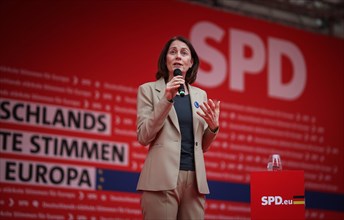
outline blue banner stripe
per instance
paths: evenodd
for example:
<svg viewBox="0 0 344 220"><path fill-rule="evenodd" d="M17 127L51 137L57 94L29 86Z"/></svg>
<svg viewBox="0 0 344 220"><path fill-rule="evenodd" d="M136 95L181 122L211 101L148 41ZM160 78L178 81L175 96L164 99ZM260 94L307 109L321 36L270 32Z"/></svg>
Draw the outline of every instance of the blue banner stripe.
<svg viewBox="0 0 344 220"><path fill-rule="evenodd" d="M138 173L128 172L119 171L102 169L97 169L97 172L96 189L100 189L108 191L113 191L132 192L136 192L136 186L138 181L139 175Z"/></svg>
<svg viewBox="0 0 344 220"><path fill-rule="evenodd" d="M210 194L206 196L208 197L206 198L217 200L226 200L230 201L239 202L249 203L250 201L250 185L248 184L242 184L226 182L214 181L208 181L209 188L210 190Z"/></svg>
<svg viewBox="0 0 344 220"><path fill-rule="evenodd" d="M340 194L328 193L311 191L307 191L306 190L305 195L306 208L313 209L320 209L337 211L344 212L344 194Z"/></svg>
<svg viewBox="0 0 344 220"><path fill-rule="evenodd" d="M136 192L136 187L139 176L139 173L133 172L127 172L111 170L101 169L97 169L97 189L108 191L115 191L135 193ZM228 201L237 202L250 203L250 184L241 184L228 182L216 181L208 181L210 193L207 197L207 199ZM306 191L305 194L306 209L319 209L335 211L344 212L344 194L325 193L312 191Z"/></svg>

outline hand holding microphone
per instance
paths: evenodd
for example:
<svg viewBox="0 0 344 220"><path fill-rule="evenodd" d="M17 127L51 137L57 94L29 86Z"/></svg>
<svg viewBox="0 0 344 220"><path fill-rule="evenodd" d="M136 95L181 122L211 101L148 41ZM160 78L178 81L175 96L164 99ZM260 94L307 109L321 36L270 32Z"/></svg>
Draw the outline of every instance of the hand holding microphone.
<svg viewBox="0 0 344 220"><path fill-rule="evenodd" d="M184 85L182 84L180 84L180 88L179 86L178 91L180 96L183 97L185 96L185 92ZM177 76L182 75L182 71L179 69L175 69L173 74L175 75L173 76Z"/></svg>
<svg viewBox="0 0 344 220"><path fill-rule="evenodd" d="M182 73L180 69L175 69L173 73L174 73L174 77L167 83L165 91L165 95L166 99L172 102L172 100L178 92L182 98L185 94L184 83L185 82L182 76Z"/></svg>

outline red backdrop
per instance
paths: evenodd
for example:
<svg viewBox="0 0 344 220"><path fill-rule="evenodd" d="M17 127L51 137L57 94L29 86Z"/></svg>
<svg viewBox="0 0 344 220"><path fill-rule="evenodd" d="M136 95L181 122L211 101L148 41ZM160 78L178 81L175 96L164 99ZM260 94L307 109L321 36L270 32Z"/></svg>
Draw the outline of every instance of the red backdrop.
<svg viewBox="0 0 344 220"><path fill-rule="evenodd" d="M141 218L139 203L139 194L135 191L136 183L147 150L136 142L136 90L139 84L154 80L158 57L165 42L174 35L184 35L192 41L201 60L201 65L195 85L207 90L209 98L221 100L221 131L211 150L206 155L206 165L211 193L207 198L206 219L250 218L249 193L250 171L265 170L269 154L280 153L284 170L305 170L306 219L343 219L344 184L343 175L343 73L344 41L329 37L179 1L1 1L0 6L0 77L0 120L1 124L0 141L0 194L0 217L25 218L85 218L96 219L115 217Z"/></svg>

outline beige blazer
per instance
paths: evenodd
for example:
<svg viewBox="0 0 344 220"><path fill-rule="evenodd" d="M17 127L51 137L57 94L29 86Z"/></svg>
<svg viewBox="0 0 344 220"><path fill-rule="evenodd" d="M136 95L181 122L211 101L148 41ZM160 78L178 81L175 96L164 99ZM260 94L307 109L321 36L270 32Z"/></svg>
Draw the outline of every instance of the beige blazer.
<svg viewBox="0 0 344 220"><path fill-rule="evenodd" d="M169 102L164 96L166 84L163 77L155 82L149 82L142 85L138 88L137 107L137 130L138 142L144 146L149 145L148 153L138 181L137 190L146 190L151 191L170 190L176 188L180 162L181 144L181 135L177 115L172 103ZM210 131L206 122L201 117L197 115L196 111L203 111L196 107L195 103L201 104L207 100L207 96L206 92L189 84L188 88L191 100L193 119L195 162L195 169L198 188L199 193L208 194L209 190L206 177L206 173L203 153L207 151L210 145L215 138L217 134Z"/></svg>

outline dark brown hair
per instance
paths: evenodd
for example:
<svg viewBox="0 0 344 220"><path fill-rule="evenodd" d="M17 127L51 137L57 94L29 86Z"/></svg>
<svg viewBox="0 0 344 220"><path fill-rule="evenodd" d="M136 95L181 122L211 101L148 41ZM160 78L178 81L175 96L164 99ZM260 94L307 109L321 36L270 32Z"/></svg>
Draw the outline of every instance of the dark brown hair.
<svg viewBox="0 0 344 220"><path fill-rule="evenodd" d="M176 40L178 40L185 43L189 48L191 52L191 57L193 61L193 65L192 66L187 72L185 78L186 83L191 84L196 80L199 64L199 59L197 54L194 48L189 40L182 36L175 36L168 41L163 48L160 54L158 62L158 70L156 74L156 79L160 79L162 76L165 80L165 82L167 82L169 77L169 73L166 64L166 58L170 45Z"/></svg>

